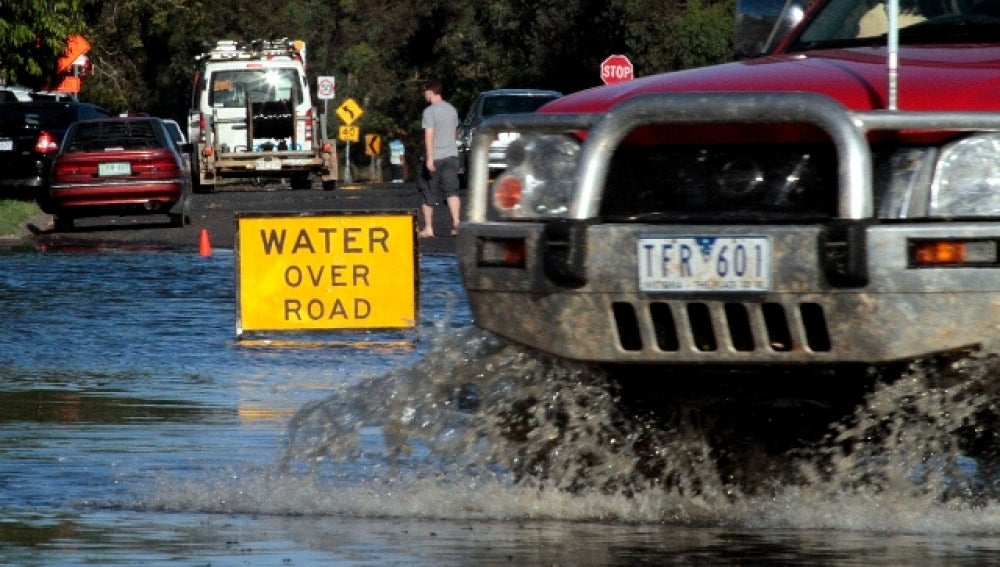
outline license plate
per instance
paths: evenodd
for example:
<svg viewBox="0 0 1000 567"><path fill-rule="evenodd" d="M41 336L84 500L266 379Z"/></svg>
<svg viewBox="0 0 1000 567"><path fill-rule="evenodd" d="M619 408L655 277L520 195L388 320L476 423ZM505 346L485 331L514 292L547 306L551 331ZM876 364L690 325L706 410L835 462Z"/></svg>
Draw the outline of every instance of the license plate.
<svg viewBox="0 0 1000 567"><path fill-rule="evenodd" d="M771 257L770 242L767 237L757 236L724 237L720 236L692 236L688 237L656 237L640 238L637 243L639 290L647 292L756 292L769 291L771 284Z"/></svg>
<svg viewBox="0 0 1000 567"><path fill-rule="evenodd" d="M280 159L271 158L269 159L260 159L255 161L255 169L261 171L273 171L281 169L281 163Z"/></svg>
<svg viewBox="0 0 1000 567"><path fill-rule="evenodd" d="M0 151L13 151L13 140L9 139L2 139L0 142Z"/></svg>
<svg viewBox="0 0 1000 567"><path fill-rule="evenodd" d="M127 176L132 174L131 168L131 164L127 162L110 162L106 163L98 163L98 175L103 177L106 176Z"/></svg>

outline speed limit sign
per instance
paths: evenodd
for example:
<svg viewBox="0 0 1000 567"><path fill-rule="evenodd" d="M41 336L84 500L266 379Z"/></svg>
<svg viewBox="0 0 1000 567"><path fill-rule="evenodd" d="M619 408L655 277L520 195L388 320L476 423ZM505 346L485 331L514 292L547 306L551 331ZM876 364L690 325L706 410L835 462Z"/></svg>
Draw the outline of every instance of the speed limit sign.
<svg viewBox="0 0 1000 567"><path fill-rule="evenodd" d="M333 99L335 96L335 77L331 76L322 76L317 78L317 98L323 100Z"/></svg>

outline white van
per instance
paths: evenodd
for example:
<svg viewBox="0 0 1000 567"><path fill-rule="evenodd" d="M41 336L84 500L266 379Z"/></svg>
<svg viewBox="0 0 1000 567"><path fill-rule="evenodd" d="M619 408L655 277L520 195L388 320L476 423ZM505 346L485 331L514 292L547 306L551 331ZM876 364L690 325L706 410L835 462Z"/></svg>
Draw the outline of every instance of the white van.
<svg viewBox="0 0 1000 567"><path fill-rule="evenodd" d="M290 40L242 42L225 40L218 42L214 49L198 57L188 128L189 138L197 149L193 163L196 186L207 192L222 178L289 178L293 188L309 188L313 174L320 177L325 188L332 189L337 175L334 145L321 140L318 133L321 119L312 103L305 67L305 46L303 42Z"/></svg>

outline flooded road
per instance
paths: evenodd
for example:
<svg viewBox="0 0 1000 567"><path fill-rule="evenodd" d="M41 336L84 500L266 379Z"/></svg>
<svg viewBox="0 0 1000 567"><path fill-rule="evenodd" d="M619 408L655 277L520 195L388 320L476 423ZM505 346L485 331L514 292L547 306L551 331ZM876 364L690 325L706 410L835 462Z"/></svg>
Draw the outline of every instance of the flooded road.
<svg viewBox="0 0 1000 567"><path fill-rule="evenodd" d="M539 356L485 335L473 328L452 255L420 255L420 321L414 343L242 343L235 340L233 253L223 248L204 258L189 250L57 249L0 251L0 511L0 563L14 565L707 565L980 565L1000 563L1000 510L990 492L963 485L958 497L932 469L917 481L914 470L935 468L924 451L934 432L878 414L885 429L902 423L893 445L833 463L824 477L747 496L714 478L709 447L691 430L657 433L655 449L674 481L645 488L627 484L640 459L637 426L622 424L600 373ZM921 399L919 384L903 381L875 402ZM998 369L986 361L976 370L988 381ZM948 416L969 406L943 399ZM867 430L844 428L841 442ZM921 439L906 440L906 431L921 432Z"/></svg>

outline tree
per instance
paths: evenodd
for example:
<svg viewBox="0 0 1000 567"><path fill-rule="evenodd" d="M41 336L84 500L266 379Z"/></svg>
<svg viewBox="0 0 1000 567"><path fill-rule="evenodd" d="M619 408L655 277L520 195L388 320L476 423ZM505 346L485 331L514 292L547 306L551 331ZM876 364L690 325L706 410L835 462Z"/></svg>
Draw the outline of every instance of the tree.
<svg viewBox="0 0 1000 567"><path fill-rule="evenodd" d="M677 68L687 68L708 65L732 60L735 56L733 44L735 0L729 0L712 2L708 0L691 0L686 8L672 23L671 44L675 55L674 63Z"/></svg>
<svg viewBox="0 0 1000 567"><path fill-rule="evenodd" d="M0 79L7 83L20 84L39 90L52 85L56 76L56 61L66 48L67 38L72 34L84 31L82 0L63 0L56 2L45 0L0 1Z"/></svg>
<svg viewBox="0 0 1000 567"><path fill-rule="evenodd" d="M347 96L356 99L366 111L358 124L364 129L394 136L401 130L418 135L420 112L424 104L418 86L430 76L442 80L448 98L462 113L481 90L505 87L542 87L569 93L600 85L599 63L611 53L628 54L640 76L732 59L733 0L477 0L293 0L230 0L223 4L209 0L0 0L0 78L45 84L69 33L80 32L90 41L94 75L84 80L81 96L115 111L141 111L177 119L186 118L195 56L220 39L304 39L308 47L307 66L310 77L333 74L337 79L337 105Z"/></svg>
<svg viewBox="0 0 1000 567"><path fill-rule="evenodd" d="M185 117L189 97L194 56L203 50L202 40L210 26L209 17L213 12L207 11L201 0L107 0L92 5L85 13L92 45L93 76L84 80L81 96L117 112L133 111L178 119Z"/></svg>

